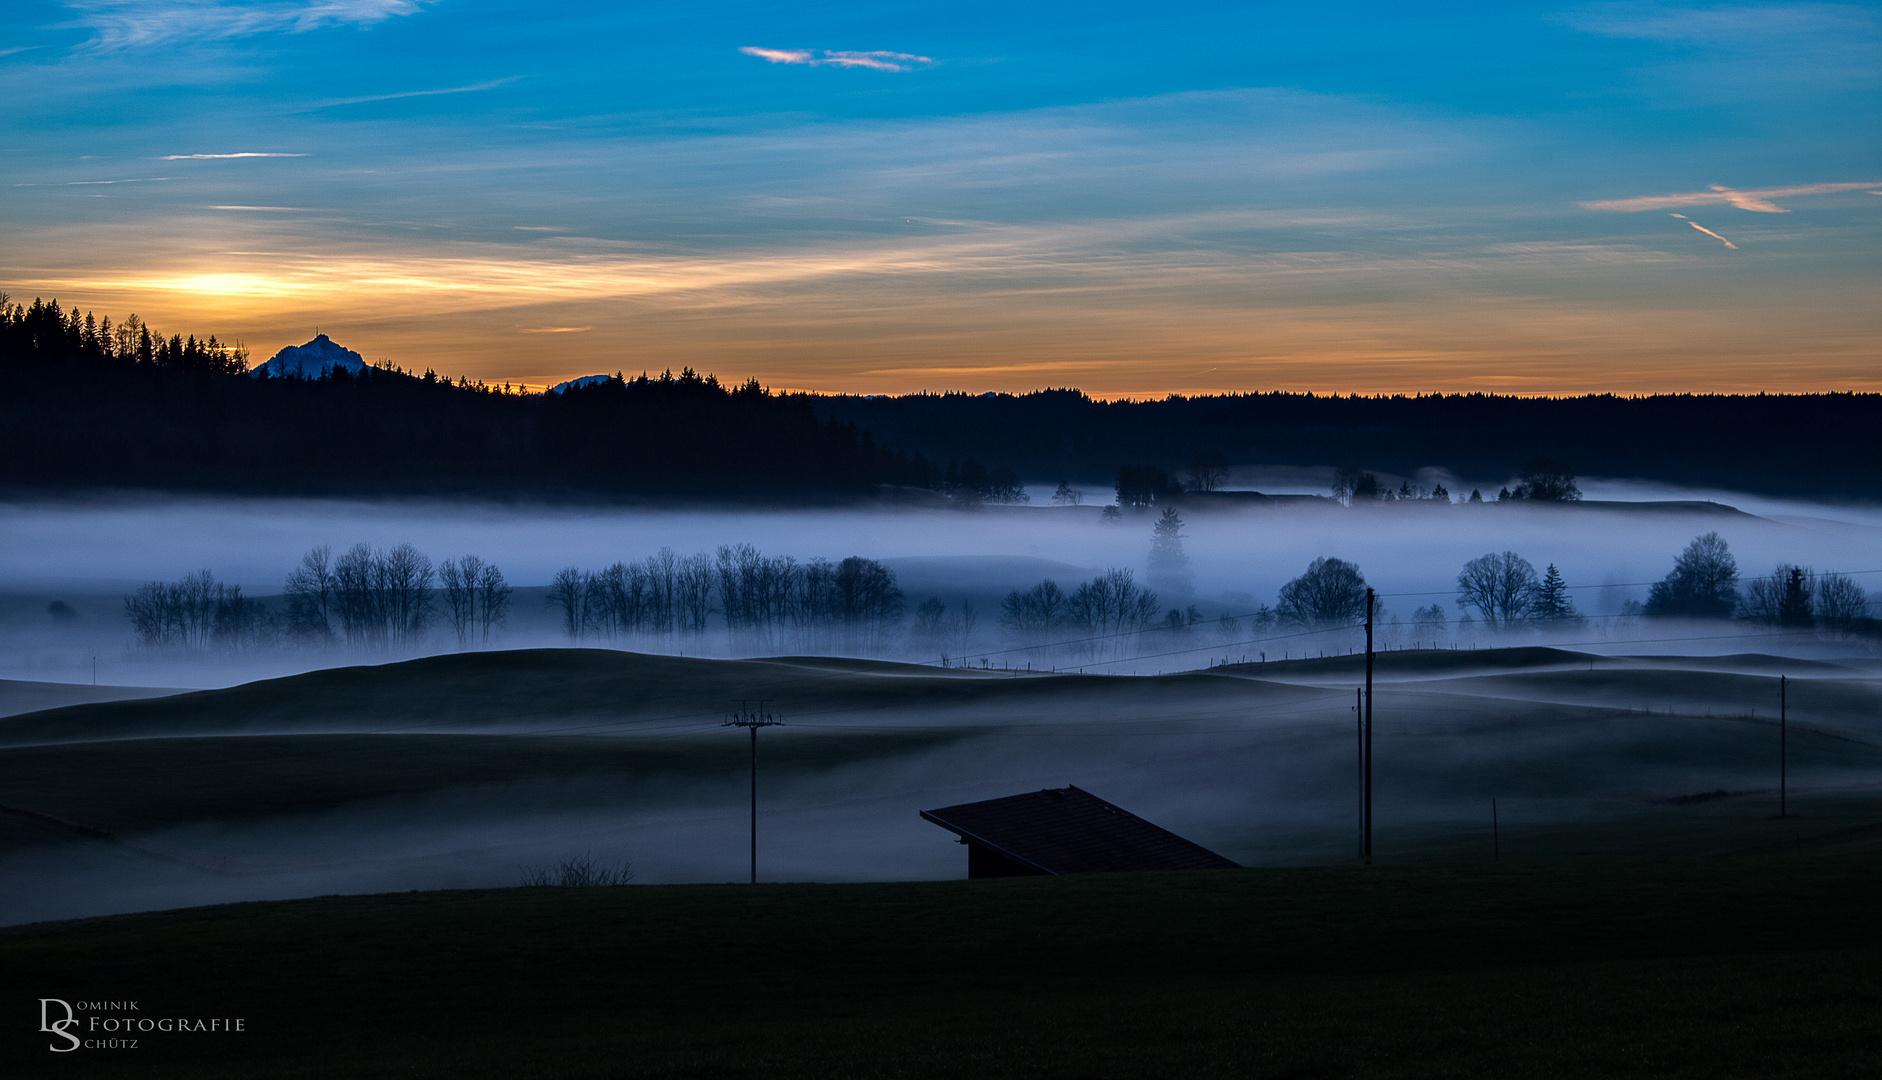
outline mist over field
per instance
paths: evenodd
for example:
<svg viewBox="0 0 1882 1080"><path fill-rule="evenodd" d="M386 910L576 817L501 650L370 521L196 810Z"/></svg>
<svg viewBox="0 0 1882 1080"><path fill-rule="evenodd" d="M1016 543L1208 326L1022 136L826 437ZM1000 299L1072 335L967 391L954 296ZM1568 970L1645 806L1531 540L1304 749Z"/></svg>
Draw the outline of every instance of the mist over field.
<svg viewBox="0 0 1882 1080"><path fill-rule="evenodd" d="M1648 853L1756 841L1771 793L1778 675L1790 676L1792 791L1819 801L1810 828L1834 827L1871 791L1882 751L1882 701L1873 638L1625 614L1697 534L1720 533L1748 581L1783 562L1846 573L1871 590L1882 566L1882 511L1593 482L1581 505L1389 503L1349 508L1327 500L1182 507L1192 588L1160 591L1157 610L1196 608L1203 621L1096 649L1020 650L999 618L1001 597L1051 578L1067 589L1114 568L1153 584L1150 511L1104 520L1108 492L1087 491L1084 506L1052 506L1049 489L1024 506L798 510L615 508L435 502L137 499L11 503L0 514L0 805L31 810L0 815L0 922L320 893L511 885L562 858L632 863L640 883L741 880L747 830L745 735L718 726L740 699L770 698L788 723L761 736L761 875L769 880L931 879L962 876L965 852L917 810L1075 783L1246 865L1350 860L1354 847L1356 634L1244 621L1227 634L1216 617L1252 614L1321 555L1355 562L1381 596L1377 798L1384 859L1485 858L1490 801L1498 800L1503 842L1538 857L1585 849ZM877 559L895 575L906 609L870 659L737 660L763 653L724 635L571 638L546 600L558 571L742 544L798 560ZM473 554L499 566L516 594L488 646L465 653L442 622L405 647L148 648L134 641L124 593L201 569L277 607L284 579L311 547L409 544L435 561ZM1468 559L1507 550L1560 570L1583 620L1500 635L1457 619L1456 575ZM972 604L978 622L943 641L914 639L917 605L934 599L954 618ZM1323 492L1326 477L1304 472L1254 477L1269 494ZM1415 610L1443 606L1443 625L1413 624Z"/></svg>
<svg viewBox="0 0 1882 1080"><path fill-rule="evenodd" d="M1067 590L1108 568L1127 568L1145 583L1154 513L1127 514L1115 525L1099 518L1110 492L1088 491L1084 506L1062 507L1035 491L1032 504L976 510L841 508L810 510L599 508L460 502L172 499L11 503L0 508L0 678L90 683L95 659L101 684L205 686L380 657L343 650L301 649L195 655L135 647L122 596L148 580L169 581L202 569L278 610L284 580L311 548L411 544L435 562L472 553L499 567L517 594L493 647L568 644L541 590L566 566L592 571L669 548L682 557L746 543L771 557L882 560L896 575L909 615L932 596L957 613L963 599L975 605L980 625L945 650L955 656L1008 648L997 619L1000 597L1050 577ZM1383 597L1383 621L1408 621L1419 606L1441 604L1456 630L1455 578L1464 562L1488 552L1515 551L1536 566L1558 565L1582 614L1613 616L1668 572L1676 555L1695 535L1716 531L1729 543L1744 577L1767 574L1780 562L1848 573L1882 570L1882 511L1596 481L1583 505L1436 506L1421 503L1345 508L1327 501L1236 508L1184 508L1183 547L1195 580L1192 592L1159 590L1161 608L1196 606L1205 618L1252 612L1319 556L1353 561ZM1304 471L1256 477L1270 493L1326 491L1323 477ZM434 624L427 636L405 646L400 656L456 649L450 629ZM880 654L935 662L940 651L905 640ZM1596 635L1581 627L1561 640L1592 644L1631 631L1609 624ZM1855 577L1865 591L1877 589L1882 574ZM658 651L658 643L612 642Z"/></svg>

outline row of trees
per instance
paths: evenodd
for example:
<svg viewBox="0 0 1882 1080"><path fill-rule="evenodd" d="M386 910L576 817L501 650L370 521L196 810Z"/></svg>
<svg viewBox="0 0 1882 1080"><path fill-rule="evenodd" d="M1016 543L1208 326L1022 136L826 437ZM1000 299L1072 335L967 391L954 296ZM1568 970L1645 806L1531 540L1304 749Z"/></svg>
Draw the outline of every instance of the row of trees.
<svg viewBox="0 0 1882 1080"><path fill-rule="evenodd" d="M1132 570L1112 568L1066 593L1055 580L1045 580L1025 591L1013 590L1001 601L999 621L1017 643L1028 646L1044 646L1060 639L1071 638L1070 652L1077 656L1094 660L1127 655L1137 634L1155 628L1161 613L1157 593L1136 583Z"/></svg>
<svg viewBox="0 0 1882 1080"><path fill-rule="evenodd" d="M809 395L773 393L752 379L736 385L688 369L600 380L553 394L533 394L379 364L354 373L335 368L320 379L246 377L247 352L213 338L160 338L134 316L118 324L63 309L56 300L17 304L0 295L0 375L9 391L0 397L0 487L62 491L85 487L293 494L643 495L824 502L833 497L875 495L886 487L932 490L961 505L1024 500L1017 474L970 454L930 457L893 450L853 423L818 415Z"/></svg>
<svg viewBox="0 0 1882 1080"><path fill-rule="evenodd" d="M512 593L499 568L472 555L435 564L409 543L381 551L360 543L336 558L328 546L312 549L288 576L283 589L284 610L270 611L265 603L243 596L241 587L221 584L205 569L170 583L150 582L125 596L125 609L139 643L148 647L198 650L344 644L356 649L410 652L422 645L431 627L442 617L461 647L489 643L494 630L506 623Z"/></svg>
<svg viewBox="0 0 1882 1080"><path fill-rule="evenodd" d="M1640 476L1680 485L1796 496L1882 497L1882 474L1868 465L1882 455L1882 394L1675 394L1638 396L1518 397L1483 393L1367 396L1274 392L1098 401L1069 388L1023 394L919 394L896 397L827 397L818 399L818 411L866 426L896 446L938 457L973 455L1001 462L1030 477L1064 477L1073 483L1110 481L1120 465L1154 462L1182 464L1203 446L1220 450L1232 461L1285 467L1348 462L1403 476L1437 463L1464 477L1513 476L1529 454L1546 453L1566 459L1585 475Z"/></svg>
<svg viewBox="0 0 1882 1080"><path fill-rule="evenodd" d="M1652 586L1647 603L1630 602L1623 614L1651 617L1735 617L1777 627L1815 629L1841 634L1855 629L1867 616L1868 599L1851 577L1786 564L1738 589L1738 572L1727 543L1715 532L1689 543L1666 578ZM1136 635L1154 631L1179 635L1193 632L1203 618L1194 606L1159 613L1157 593L1135 586L1128 571L1113 570L1069 593L1049 579L1026 591L1013 590L1001 603L999 623L1014 644L1031 649L1056 644L1056 654L1094 660L1127 655L1137 644ZM1513 551L1487 553L1466 563L1456 578L1460 633L1477 624L1494 634L1574 625L1585 618L1572 600L1570 586L1554 563L1539 575L1534 565ZM1216 621L1217 638L1225 647L1270 630L1329 630L1354 627L1365 619L1367 582L1357 563L1323 556L1280 589L1274 606L1260 605L1245 615L1221 614ZM1433 603L1417 608L1410 619L1414 640L1437 640L1446 636L1450 622L1442 604ZM1152 566L1169 555L1180 521L1173 509L1166 509L1153 542ZM1384 634L1397 634L1396 618L1388 623L1383 604L1375 596L1373 615Z"/></svg>
<svg viewBox="0 0 1882 1080"><path fill-rule="evenodd" d="M241 344L225 345L213 335L200 341L194 336L173 335L168 339L151 329L134 313L115 326L108 316L100 320L88 311L82 317L76 307L66 312L57 301L36 300L30 305L13 303L5 293L0 293L0 356L32 354L54 362L79 360L235 374L247 371L248 352Z"/></svg>
<svg viewBox="0 0 1882 1080"><path fill-rule="evenodd" d="M1846 634L1867 616L1868 597L1850 576L1834 573L1818 574L1809 568L1780 563L1771 574L1746 581L1741 591L1739 568L1725 540L1714 531L1695 538L1676 559L1674 569L1661 581L1652 586L1643 614L1742 619L1784 628L1819 628Z"/></svg>
<svg viewBox="0 0 1882 1080"><path fill-rule="evenodd" d="M1771 626L1801 629L1819 628L1838 634L1848 633L1867 615L1868 597L1851 576L1833 573L1821 575L1795 564L1781 564L1769 575L1751 579L1740 589L1740 573L1728 543L1715 531L1697 537L1676 557L1674 567L1662 580L1651 585L1646 603L1630 602L1624 613L1649 617L1736 618ZM1486 554L1467 563L1456 579L1459 607L1473 609L1490 629L1501 630L1582 619L1569 596L1569 587L1553 563L1539 577L1532 563L1511 551ZM1443 617L1440 610L1418 612L1426 623Z"/></svg>
<svg viewBox="0 0 1882 1080"><path fill-rule="evenodd" d="M769 652L787 648L813 652L884 653L896 645L906 603L893 571L878 561L855 556L838 561L766 556L750 544L720 546L715 554L682 557L667 548L643 560L589 572L571 566L556 573L546 602L559 609L563 628L571 638L598 637L670 644L680 639L702 649L712 614L719 614L734 652Z"/></svg>
<svg viewBox="0 0 1882 1080"><path fill-rule="evenodd" d="M186 575L174 582L149 581L124 597L124 605L138 642L146 647L204 650L214 647L234 649L251 647L279 636L280 626L269 619L265 605L242 595L241 587L217 582L209 569Z"/></svg>

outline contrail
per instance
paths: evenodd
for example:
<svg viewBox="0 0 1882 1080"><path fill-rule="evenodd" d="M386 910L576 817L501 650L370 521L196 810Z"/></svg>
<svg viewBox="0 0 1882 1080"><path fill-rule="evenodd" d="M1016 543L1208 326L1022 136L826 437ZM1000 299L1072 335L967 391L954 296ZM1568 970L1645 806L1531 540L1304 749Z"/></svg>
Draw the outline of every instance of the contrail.
<svg viewBox="0 0 1882 1080"><path fill-rule="evenodd" d="M1668 216L1685 220L1690 226L1719 240L1727 247L1734 250L1738 249L1737 245L1711 230L1691 220L1682 214L1673 213Z"/></svg>

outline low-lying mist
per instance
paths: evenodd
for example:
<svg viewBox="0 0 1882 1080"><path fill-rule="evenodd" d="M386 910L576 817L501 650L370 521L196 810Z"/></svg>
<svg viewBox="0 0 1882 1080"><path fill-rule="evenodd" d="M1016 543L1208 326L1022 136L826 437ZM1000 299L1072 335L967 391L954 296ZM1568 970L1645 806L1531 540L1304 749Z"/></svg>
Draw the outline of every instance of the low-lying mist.
<svg viewBox="0 0 1882 1080"><path fill-rule="evenodd" d="M1348 508L1328 502L1181 509L1188 582L1173 588L1149 564L1156 513L1129 511L1108 520L1095 504L1110 493L1091 492L1085 506L1032 505L972 509L853 508L787 510L569 507L479 503L130 498L0 505L0 676L72 684L223 686L257 676L372 660L389 654L341 647L197 653L136 647L122 597L147 581L170 581L203 570L280 610L283 583L310 549L410 545L436 562L471 554L499 567L517 593L491 644L497 648L571 643L547 591L560 570L592 573L669 549L682 558L748 543L768 557L840 561L850 555L881 562L895 574L905 607L898 635L867 650L876 655L935 661L1001 651L1018 643L1000 625L1000 600L1050 578L1067 592L1113 567L1157 592L1158 620L1172 608L1211 621L1275 604L1278 590L1319 556L1353 562L1382 596L1382 624L1398 620L1392 640L1469 646L1493 640L1480 626L1460 632L1456 575L1468 560L1490 552L1515 551L1540 570L1556 565L1581 615L1619 616L1661 578L1694 535L1717 531L1729 544L1746 578L1784 564L1847 572L1882 569L1882 511L1769 500L1749 502L1760 513L1673 498L1668 489L1588 482L1601 502L1567 506L1402 503ZM585 634L585 643L722 654L829 647L772 639L685 640ZM1221 633L1219 650L1201 648L1214 638L1188 640L1187 651L1149 669L1199 666L1261 653L1236 644L1263 635ZM1637 633L1625 623L1592 627L1582 623L1552 637L1598 649L1605 640L1678 636ZM457 638L436 619L391 656L458 648ZM1448 629L1410 626L1417 609L1442 607ZM997 655L988 662L1074 663L1076 656ZM930 600L946 608L921 625L919 609ZM1350 648L1351 643L1302 642L1301 647ZM1180 651L1142 642L1139 654ZM1866 590L1882 579L1868 574L1853 579Z"/></svg>

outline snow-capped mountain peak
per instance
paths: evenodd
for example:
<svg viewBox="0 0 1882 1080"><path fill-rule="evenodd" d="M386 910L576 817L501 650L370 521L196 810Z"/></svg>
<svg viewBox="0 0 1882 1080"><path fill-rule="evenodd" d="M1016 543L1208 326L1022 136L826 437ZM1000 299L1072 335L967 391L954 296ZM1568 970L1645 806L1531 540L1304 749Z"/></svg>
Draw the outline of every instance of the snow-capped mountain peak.
<svg viewBox="0 0 1882 1080"><path fill-rule="evenodd" d="M337 368L356 374L367 366L360 354L336 344L323 332L304 345L284 347L269 360L249 371L251 376L291 377L317 380Z"/></svg>

